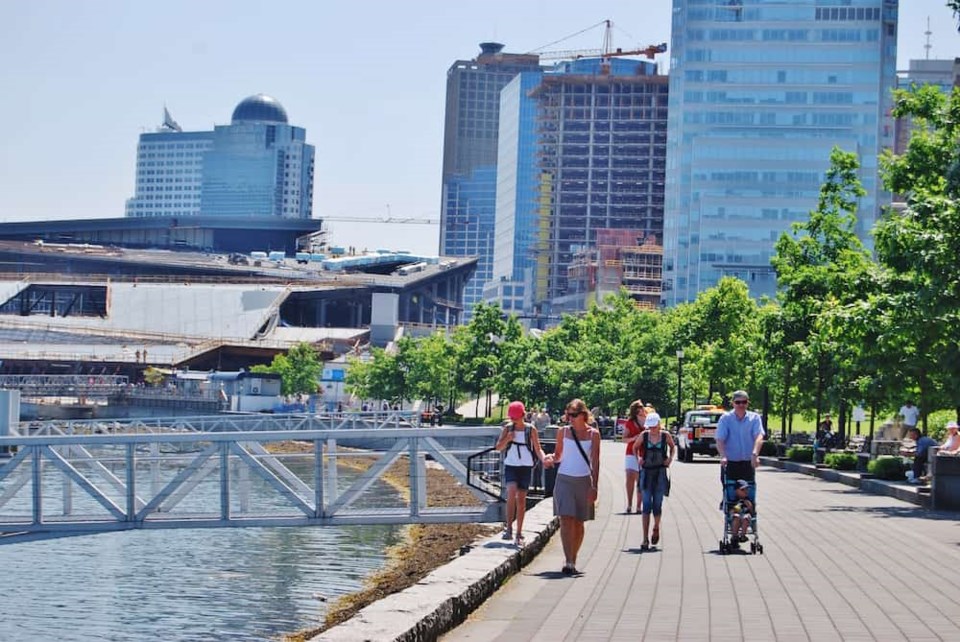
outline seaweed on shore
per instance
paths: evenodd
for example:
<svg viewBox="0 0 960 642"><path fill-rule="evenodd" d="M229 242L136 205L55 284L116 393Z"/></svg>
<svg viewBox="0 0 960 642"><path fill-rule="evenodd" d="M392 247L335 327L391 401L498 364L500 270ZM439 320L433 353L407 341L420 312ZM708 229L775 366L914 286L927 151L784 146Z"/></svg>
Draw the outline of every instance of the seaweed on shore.
<svg viewBox="0 0 960 642"><path fill-rule="evenodd" d="M328 629L349 619L361 609L378 600L411 586L458 554L462 547L499 530L499 525L481 524L428 524L406 526L403 542L387 550L387 562L383 568L370 575L365 581L365 586L358 591L341 597L331 603L321 624L283 637L284 642L304 642ZM427 495L430 506L463 506L477 503L476 498L444 469L427 464ZM409 463L405 457L395 462L384 474L383 479L407 497L409 496ZM372 464L369 459L358 457L339 457L338 464L357 469L364 469Z"/></svg>

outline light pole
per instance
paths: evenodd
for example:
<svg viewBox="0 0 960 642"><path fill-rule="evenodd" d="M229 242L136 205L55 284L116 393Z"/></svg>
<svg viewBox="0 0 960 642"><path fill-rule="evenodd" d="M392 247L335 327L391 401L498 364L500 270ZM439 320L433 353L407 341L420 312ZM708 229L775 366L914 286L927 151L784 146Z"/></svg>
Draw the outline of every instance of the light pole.
<svg viewBox="0 0 960 642"><path fill-rule="evenodd" d="M684 355L684 351L681 349L677 349L676 354L678 361L678 374L677 397L677 419L676 423L678 430L682 425L682 404L681 400L682 396L682 362Z"/></svg>

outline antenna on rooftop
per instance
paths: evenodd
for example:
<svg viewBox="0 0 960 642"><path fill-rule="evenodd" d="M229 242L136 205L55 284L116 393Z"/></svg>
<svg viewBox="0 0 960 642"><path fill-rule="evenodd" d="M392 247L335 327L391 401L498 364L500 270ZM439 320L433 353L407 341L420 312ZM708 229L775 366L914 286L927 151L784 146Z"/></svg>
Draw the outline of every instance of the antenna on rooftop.
<svg viewBox="0 0 960 642"><path fill-rule="evenodd" d="M932 48L931 39L932 33L930 25L930 18L928 15L927 20L927 28L924 33L926 37L926 42L924 46L925 52L925 56L926 60L930 60L930 52Z"/></svg>

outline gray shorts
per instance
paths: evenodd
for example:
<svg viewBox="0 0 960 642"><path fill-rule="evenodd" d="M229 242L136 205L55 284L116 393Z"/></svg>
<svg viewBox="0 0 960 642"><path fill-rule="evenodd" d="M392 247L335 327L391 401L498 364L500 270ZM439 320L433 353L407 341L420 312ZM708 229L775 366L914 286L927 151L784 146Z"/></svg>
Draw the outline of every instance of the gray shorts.
<svg viewBox="0 0 960 642"><path fill-rule="evenodd" d="M594 507L588 498L592 487L592 481L590 476L576 477L558 474L556 478L553 496L554 515L572 517L581 521L588 521L594 519Z"/></svg>

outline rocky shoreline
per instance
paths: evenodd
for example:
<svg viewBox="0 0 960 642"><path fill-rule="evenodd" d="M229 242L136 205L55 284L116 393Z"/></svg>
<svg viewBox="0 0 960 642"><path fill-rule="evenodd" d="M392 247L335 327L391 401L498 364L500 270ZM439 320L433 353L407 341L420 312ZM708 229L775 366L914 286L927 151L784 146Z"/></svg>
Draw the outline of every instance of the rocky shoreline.
<svg viewBox="0 0 960 642"><path fill-rule="evenodd" d="M432 571L442 566L460 553L461 548L498 531L501 526L486 524L431 524L407 526L403 543L387 551L388 561L384 568L368 577L364 588L354 593L339 598L331 604L322 622L316 626L284 636L284 642L303 642L349 619L361 609L385 597L414 585ZM457 506L468 505L477 501L472 494L443 469L427 465L427 496L431 506ZM384 475L383 479L404 494L408 494L409 462L401 457ZM370 464L370 460L359 458L342 458L338 464L364 470Z"/></svg>

